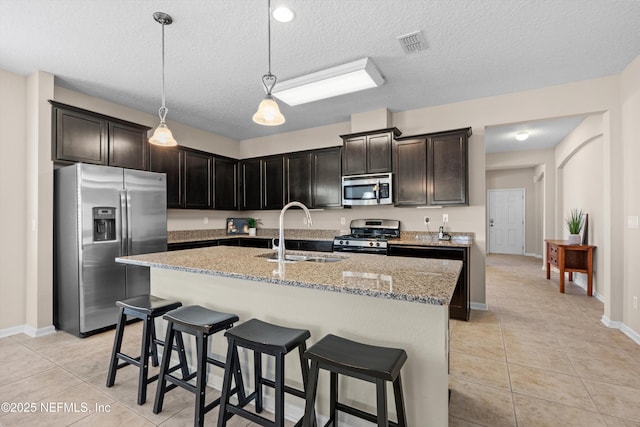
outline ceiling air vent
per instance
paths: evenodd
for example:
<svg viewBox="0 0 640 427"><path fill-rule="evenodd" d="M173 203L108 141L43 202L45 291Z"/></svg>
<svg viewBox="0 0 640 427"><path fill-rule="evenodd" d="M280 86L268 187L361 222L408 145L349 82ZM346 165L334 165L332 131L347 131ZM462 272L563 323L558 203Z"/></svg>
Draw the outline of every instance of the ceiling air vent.
<svg viewBox="0 0 640 427"><path fill-rule="evenodd" d="M427 49L422 36L421 31L418 31L396 37L406 55L418 52Z"/></svg>

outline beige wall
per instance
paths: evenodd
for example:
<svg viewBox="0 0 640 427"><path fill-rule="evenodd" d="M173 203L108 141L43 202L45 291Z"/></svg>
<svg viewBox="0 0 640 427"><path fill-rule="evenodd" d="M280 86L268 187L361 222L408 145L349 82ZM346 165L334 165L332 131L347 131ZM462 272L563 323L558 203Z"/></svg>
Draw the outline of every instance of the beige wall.
<svg viewBox="0 0 640 427"><path fill-rule="evenodd" d="M27 79L23 76L16 75L0 69L0 234L4 243L0 246L0 330L24 324L26 320L25 292L26 256L26 247L25 236L27 224L26 206L27 202L26 172L25 168L27 152L26 119L26 105Z"/></svg>
<svg viewBox="0 0 640 427"><path fill-rule="evenodd" d="M627 221L629 216L640 216L640 192L637 187L640 182L640 134L638 129L640 114L640 57L638 57L625 69L621 76L622 134L624 145L624 190L624 204L622 216L614 219L623 227L624 250L621 255L624 261L624 286L622 299L623 303L623 331L626 327L628 333L635 331L636 337L640 342L640 309L634 309L632 305L633 297L640 298L640 262L640 228L629 228Z"/></svg>
<svg viewBox="0 0 640 427"><path fill-rule="evenodd" d="M542 243L542 234L537 235L536 225L542 214L542 207L537 205L536 190L536 185L534 181L534 167L529 168L502 170L492 170L486 172L486 190L509 189L524 189L525 195L525 209L524 213L525 225L525 255L541 256Z"/></svg>
<svg viewBox="0 0 640 427"><path fill-rule="evenodd" d="M565 221L573 208L582 209L589 214L588 225L589 244L599 246L594 255L594 291L604 297L607 283L604 279L607 275L607 266L605 262L606 251L604 241L604 231L605 227L604 216L605 207L602 202L605 197L603 178L603 158L604 142L602 136L602 115L589 117L560 143L556 148L558 167L558 197L561 213L558 238L566 239L569 234ZM586 287L586 276L576 272L575 280Z"/></svg>

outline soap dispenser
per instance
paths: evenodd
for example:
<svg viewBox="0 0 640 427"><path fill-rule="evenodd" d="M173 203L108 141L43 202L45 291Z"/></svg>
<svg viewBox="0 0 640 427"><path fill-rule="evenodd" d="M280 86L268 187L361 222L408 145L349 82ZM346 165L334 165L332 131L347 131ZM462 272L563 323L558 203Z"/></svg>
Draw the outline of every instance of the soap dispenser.
<svg viewBox="0 0 640 427"><path fill-rule="evenodd" d="M438 238L439 240L443 240L444 238L444 226L440 226L439 229Z"/></svg>

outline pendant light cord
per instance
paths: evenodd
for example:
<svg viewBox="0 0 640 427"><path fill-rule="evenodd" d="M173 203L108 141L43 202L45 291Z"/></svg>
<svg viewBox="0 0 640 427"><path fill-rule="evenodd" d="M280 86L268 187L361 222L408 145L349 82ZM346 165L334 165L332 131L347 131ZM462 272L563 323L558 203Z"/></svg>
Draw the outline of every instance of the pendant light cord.
<svg viewBox="0 0 640 427"><path fill-rule="evenodd" d="M165 23L163 20L162 25L162 104L159 111L159 115L162 123L164 123L168 110L165 104Z"/></svg>
<svg viewBox="0 0 640 427"><path fill-rule="evenodd" d="M267 97L271 97L271 92L277 81L276 76L271 73L271 11L270 4L271 0L268 0L268 73L263 76L262 81L266 91Z"/></svg>
<svg viewBox="0 0 640 427"><path fill-rule="evenodd" d="M268 0L268 74L271 75L271 23L271 14L270 1L272 0Z"/></svg>

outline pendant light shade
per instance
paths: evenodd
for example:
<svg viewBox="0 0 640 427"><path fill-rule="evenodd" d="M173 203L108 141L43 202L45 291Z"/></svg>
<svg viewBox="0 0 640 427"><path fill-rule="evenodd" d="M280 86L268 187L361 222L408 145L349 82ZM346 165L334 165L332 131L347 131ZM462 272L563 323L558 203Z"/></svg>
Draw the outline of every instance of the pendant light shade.
<svg viewBox="0 0 640 427"><path fill-rule="evenodd" d="M271 92L277 81L276 75L271 74L271 40L270 33L271 13L270 0L268 0L268 73L262 77L262 82L266 91L266 96L260 103L256 112L253 116L253 121L258 124L268 126L275 126L283 124L285 122L285 118L281 112L277 103L272 97Z"/></svg>
<svg viewBox="0 0 640 427"><path fill-rule="evenodd" d="M174 138L171 131L167 126L165 122L166 115L168 111L165 104L165 58L164 35L164 29L165 25L169 25L173 22L171 16L162 12L155 12L153 15L155 21L162 25L162 104L159 110L160 123L149 140L149 143L161 146L176 146L177 142Z"/></svg>

